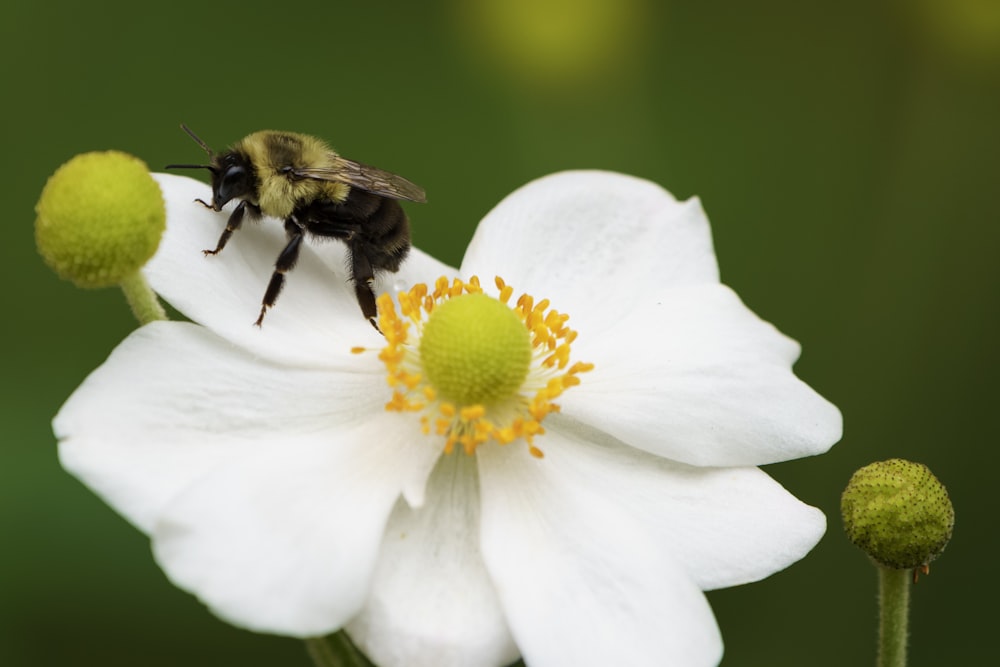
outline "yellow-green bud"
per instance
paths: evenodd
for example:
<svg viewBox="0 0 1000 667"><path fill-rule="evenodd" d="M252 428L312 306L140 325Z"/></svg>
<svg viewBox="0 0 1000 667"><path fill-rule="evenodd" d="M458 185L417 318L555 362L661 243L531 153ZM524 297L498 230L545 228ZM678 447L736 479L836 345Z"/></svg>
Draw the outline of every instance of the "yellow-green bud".
<svg viewBox="0 0 1000 667"><path fill-rule="evenodd" d="M61 166L48 180L37 203L35 228L37 247L48 265L63 278L70 280L80 287L103 287L116 285L133 276L155 253L165 228L165 207L161 191L142 159L117 151L82 153Z"/></svg>
<svg viewBox="0 0 1000 667"><path fill-rule="evenodd" d="M893 459L867 465L855 472L842 495L841 508L845 529L852 542L867 553L878 564L895 569L910 569L924 566L941 554L951 537L954 523L954 509L945 488L925 465L900 459Z"/></svg>

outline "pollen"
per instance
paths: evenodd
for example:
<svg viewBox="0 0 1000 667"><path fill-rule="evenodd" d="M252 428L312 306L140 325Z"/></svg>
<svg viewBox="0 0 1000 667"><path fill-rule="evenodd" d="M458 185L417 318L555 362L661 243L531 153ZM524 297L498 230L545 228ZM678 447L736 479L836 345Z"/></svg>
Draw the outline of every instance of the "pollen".
<svg viewBox="0 0 1000 667"><path fill-rule="evenodd" d="M459 449L472 456L478 447L492 442L502 446L522 440L530 454L541 459L543 454L534 441L546 432L541 422L560 407L555 401L567 389L580 383L580 375L593 369L593 364L571 361L571 345L577 333L566 325L570 317L551 308L548 299L537 301L525 293L512 302L514 289L498 277L495 281L499 297L487 296L475 275L468 282L440 277L431 289L424 283L398 295L399 311L387 293L378 298L379 324L387 343L378 355L388 371L387 382L392 391L385 410L418 413L421 431L427 436L441 438L444 452L451 453Z"/></svg>

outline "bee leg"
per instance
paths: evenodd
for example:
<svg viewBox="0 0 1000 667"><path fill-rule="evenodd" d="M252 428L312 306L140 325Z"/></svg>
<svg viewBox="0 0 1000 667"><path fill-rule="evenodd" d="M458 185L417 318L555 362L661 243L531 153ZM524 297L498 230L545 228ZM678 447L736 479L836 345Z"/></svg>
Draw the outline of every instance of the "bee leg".
<svg viewBox="0 0 1000 667"><path fill-rule="evenodd" d="M250 208L251 217L255 217L259 216L260 212L258 208L241 200L229 218L225 229L221 235L214 250L203 250L204 255L213 255L217 254L224 248L232 234L235 230L239 229L243 221L247 208Z"/></svg>
<svg viewBox="0 0 1000 667"><path fill-rule="evenodd" d="M381 332L377 324L377 311L376 300L373 288L374 272L370 262L366 255L356 247L351 245L351 276L355 289L356 297L364 316L377 331Z"/></svg>
<svg viewBox="0 0 1000 667"><path fill-rule="evenodd" d="M255 325L260 328L267 309L273 306L283 286L286 273L293 269L298 259L304 235L304 229L294 219L289 219L284 222L289 241L279 255L273 272L264 296L260 313Z"/></svg>

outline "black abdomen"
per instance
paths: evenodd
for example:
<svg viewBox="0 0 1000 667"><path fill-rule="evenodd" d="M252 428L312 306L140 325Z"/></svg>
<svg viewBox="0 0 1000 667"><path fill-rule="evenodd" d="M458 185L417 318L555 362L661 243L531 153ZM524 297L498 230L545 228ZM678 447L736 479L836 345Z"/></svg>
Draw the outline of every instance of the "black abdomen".
<svg viewBox="0 0 1000 667"><path fill-rule="evenodd" d="M346 200L340 203L329 201L317 201L296 211L293 217L304 223L307 231L316 236L341 239L350 246L352 253L361 253L366 257L374 270L396 271L410 250L410 236L408 218L399 202L352 187Z"/></svg>

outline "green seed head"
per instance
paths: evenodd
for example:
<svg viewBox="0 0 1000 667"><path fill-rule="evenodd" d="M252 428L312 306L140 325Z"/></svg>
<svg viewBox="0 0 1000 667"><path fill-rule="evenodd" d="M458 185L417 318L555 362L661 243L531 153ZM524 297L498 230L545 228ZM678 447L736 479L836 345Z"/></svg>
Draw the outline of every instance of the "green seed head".
<svg viewBox="0 0 1000 667"><path fill-rule="evenodd" d="M116 285L137 272L155 253L165 228L165 206L161 192L144 162L133 156L117 151L82 153L64 164L49 178L36 205L36 240L39 251L47 263L57 274L81 287L102 287Z"/></svg>
<svg viewBox="0 0 1000 667"><path fill-rule="evenodd" d="M892 569L911 569L925 565L941 554L951 537L954 521L954 510L945 488L925 465L900 459L892 459L867 465L855 472L842 495L841 506L843 520L849 539L879 564Z"/></svg>
<svg viewBox="0 0 1000 667"><path fill-rule="evenodd" d="M435 308L425 325L420 342L420 355L428 381L442 398L459 406L489 405L512 395L523 384L528 372L532 354L529 333L524 323L508 306L484 294L474 293L453 298Z"/></svg>

